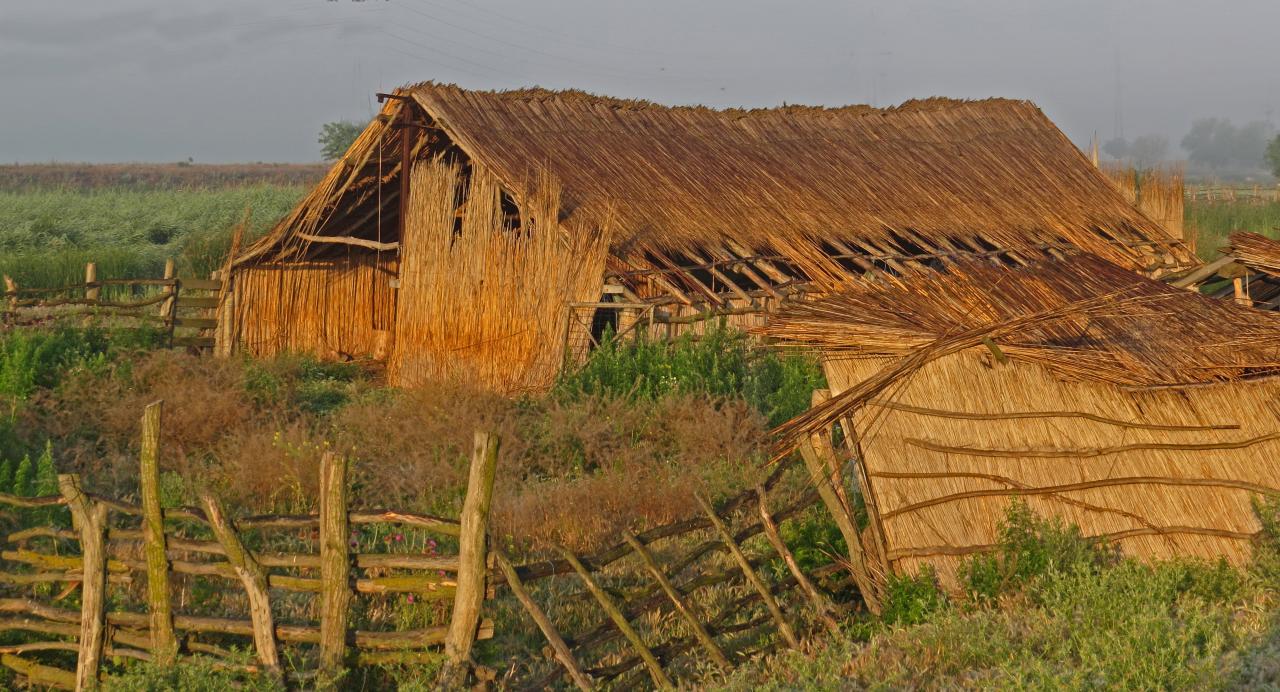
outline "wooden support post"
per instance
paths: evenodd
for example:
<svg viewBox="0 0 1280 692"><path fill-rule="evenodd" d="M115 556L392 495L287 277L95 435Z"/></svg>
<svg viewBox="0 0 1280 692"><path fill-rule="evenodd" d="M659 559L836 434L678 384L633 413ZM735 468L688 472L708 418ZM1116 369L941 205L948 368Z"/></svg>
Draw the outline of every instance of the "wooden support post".
<svg viewBox="0 0 1280 692"><path fill-rule="evenodd" d="M852 513L848 505L837 491L840 476L832 471L831 466L823 461L813 440L809 440L800 445L801 456L823 503L834 520L847 545L849 568L868 608L874 614L880 614L878 591L867 569L866 557L863 550L859 532L856 527Z"/></svg>
<svg viewBox="0 0 1280 692"><path fill-rule="evenodd" d="M459 569L452 616L445 642L446 665L443 679L461 682L465 675L476 633L486 589L486 535L499 446L498 436L478 430L475 434L467 488L460 519L459 554Z"/></svg>
<svg viewBox="0 0 1280 692"><path fill-rule="evenodd" d="M100 681L98 676L105 642L107 570L105 545L107 505L92 500L81 488L79 475L61 473L58 477L59 489L71 512L75 528L79 531L82 550L83 571L79 644L75 682L76 690L96 690Z"/></svg>
<svg viewBox="0 0 1280 692"><path fill-rule="evenodd" d="M5 293L8 298L7 304L10 311L16 311L18 299L18 284L9 276L4 274L3 279L5 289Z"/></svg>
<svg viewBox="0 0 1280 692"><path fill-rule="evenodd" d="M611 597L599 584L576 556L564 546L558 546L559 551L570 565L578 574L584 583L614 624L628 641L644 663L655 685L661 688L670 688L674 686L657 659L637 632L626 619L624 614Z"/></svg>
<svg viewBox="0 0 1280 692"><path fill-rule="evenodd" d="M790 625L783 616L781 609L768 586L752 567L749 560L735 541L732 534L716 512L708 499L698 492L695 497L749 583L758 593L774 621L782 637L791 648L799 648L799 641Z"/></svg>
<svg viewBox="0 0 1280 692"><path fill-rule="evenodd" d="M159 473L158 462L163 402L157 401L146 406L142 419L142 432L140 462L140 485L143 516L143 535L147 574L147 592L152 656L155 663L163 668L171 665L176 657L177 643L173 625L169 583L170 566L166 556L166 541L159 492Z"/></svg>
<svg viewBox="0 0 1280 692"><path fill-rule="evenodd" d="M85 265L85 279L86 287L85 296L87 300L96 301L100 300L101 290L100 286L95 285L98 280L97 276L96 263L90 262Z"/></svg>
<svg viewBox="0 0 1280 692"><path fill-rule="evenodd" d="M767 505L766 491L763 486L757 486L758 507L764 533L791 573L800 588L808 597L818 616L833 633L838 633L840 629L837 621L833 615L834 607L830 600L817 589L801 569L793 555L782 539L776 523L771 515Z"/></svg>
<svg viewBox="0 0 1280 692"><path fill-rule="evenodd" d="M352 595L347 498L347 459L343 456L326 451L321 460L319 491L319 522L321 595L320 652L321 669L327 686L336 683L344 674L347 655L346 639L349 623L349 608Z"/></svg>
<svg viewBox="0 0 1280 692"><path fill-rule="evenodd" d="M1252 306L1252 301L1248 293L1248 285L1245 278L1238 277L1233 279L1234 299L1237 304L1248 307Z"/></svg>
<svg viewBox="0 0 1280 692"><path fill-rule="evenodd" d="M208 521L229 562L246 591L249 603L253 639L258 658L264 667L276 675L280 675L280 662L275 635L276 631L268 594L268 583L265 572L243 544L219 500L209 490L203 490L200 495Z"/></svg>
<svg viewBox="0 0 1280 692"><path fill-rule="evenodd" d="M711 636L690 605L667 576L661 569L652 555L642 543L631 532L624 532L623 537L641 559L650 573L673 604L713 662L723 670L731 670L732 666L724 652Z"/></svg>
<svg viewBox="0 0 1280 692"><path fill-rule="evenodd" d="M174 285L165 285L161 291L168 297L160 303L158 315L167 321L171 318L173 311L174 293ZM163 279L168 280L172 280L176 278L175 262L171 257L165 262Z"/></svg>
<svg viewBox="0 0 1280 692"><path fill-rule="evenodd" d="M566 670L572 680L579 689L586 691L592 689L591 681L580 667L568 646L546 614L532 599L514 567L507 558L496 546L490 549L513 594L524 607L549 643L556 658Z"/></svg>

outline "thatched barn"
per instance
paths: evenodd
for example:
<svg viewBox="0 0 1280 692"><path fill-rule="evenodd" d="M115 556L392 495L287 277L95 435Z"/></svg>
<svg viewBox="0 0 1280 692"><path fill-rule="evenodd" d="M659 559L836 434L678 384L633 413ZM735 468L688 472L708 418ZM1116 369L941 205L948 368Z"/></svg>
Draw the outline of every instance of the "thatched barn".
<svg viewBox="0 0 1280 692"><path fill-rule="evenodd" d="M536 89L495 93L427 83L398 90L318 186L271 232L235 257L221 317L219 349L266 354L288 350L387 360L391 382L408 385L436 376L461 375L506 392L546 387L563 363L611 328L617 333L657 324L682 326L712 315L727 315L750 326L761 314L809 289L876 272L904 275L947 265L959 256L978 255L998 263L1019 264L1078 247L1132 270L1156 275L1196 264L1194 256L1128 203L1034 105L1024 101L913 100L893 109L788 107L750 111L679 107Z"/></svg>
<svg viewBox="0 0 1280 692"><path fill-rule="evenodd" d="M763 331L775 338L821 351L833 397L783 427L779 454L835 422L841 422L873 522L867 549L888 570L915 572L922 564L933 564L946 584L954 584L956 569L965 556L991 548L1010 501L1022 497L1034 511L1078 524L1085 536L1105 538L1126 554L1149 558L1192 556L1245 562L1258 524L1250 500L1280 493L1276 472L1280 440L1280 316L1167 286L1086 254L1007 268L971 261L907 282L885 279L781 310Z"/></svg>

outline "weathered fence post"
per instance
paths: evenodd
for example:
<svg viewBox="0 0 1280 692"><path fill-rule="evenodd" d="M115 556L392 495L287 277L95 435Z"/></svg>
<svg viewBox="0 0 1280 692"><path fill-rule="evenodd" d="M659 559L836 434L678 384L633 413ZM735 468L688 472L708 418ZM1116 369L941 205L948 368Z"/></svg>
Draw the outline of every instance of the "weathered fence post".
<svg viewBox="0 0 1280 692"><path fill-rule="evenodd" d="M85 265L85 281L86 287L85 296L88 301L99 301L101 293L101 288L95 284L97 283L97 276L96 263L90 262Z"/></svg>
<svg viewBox="0 0 1280 692"><path fill-rule="evenodd" d="M683 596L662 570L650 552L630 531L623 532L623 537L640 558L678 612L684 619L696 638L713 662L724 671L732 670L732 666L724 652L714 640L706 628L698 618L691 605Z"/></svg>
<svg viewBox="0 0 1280 692"><path fill-rule="evenodd" d="M10 311L17 311L18 295L18 284L9 276L4 274L3 279L5 290L5 295L8 296L8 305Z"/></svg>
<svg viewBox="0 0 1280 692"><path fill-rule="evenodd" d="M773 518L768 507L765 487L761 485L756 490L761 523L764 533L796 580L798 586L809 599L819 617L833 633L840 633L839 625L833 614L834 608L828 598L821 594L801 569L793 554L782 539L776 523Z"/></svg>
<svg viewBox="0 0 1280 692"><path fill-rule="evenodd" d="M79 531L82 550L81 620L76 675L76 690L97 690L99 681L98 677L104 645L106 619L105 614L107 577L106 566L105 538L107 505L92 500L81 488L79 475L61 473L58 477L59 489L71 512L75 528Z"/></svg>
<svg viewBox="0 0 1280 692"><path fill-rule="evenodd" d="M349 618L349 607L352 596L350 580L349 532L346 481L347 461L344 456L326 452L321 459L319 491L319 538L321 590L320 661L325 686L334 684L343 675L347 655L346 640Z"/></svg>
<svg viewBox="0 0 1280 692"><path fill-rule="evenodd" d="M265 572L245 546L227 517L221 502L207 489L201 492L201 498L208 522L234 571L240 580L248 598L254 643L259 659L263 666L275 675L280 675L280 663L275 634L275 626L268 595L268 582Z"/></svg>
<svg viewBox="0 0 1280 692"><path fill-rule="evenodd" d="M166 284L163 288L162 293L168 297L160 303L158 315L166 320L170 319L173 309L174 293L174 287L170 284ZM171 258L165 262L163 279L167 280L172 280L176 277L175 261Z"/></svg>
<svg viewBox="0 0 1280 692"><path fill-rule="evenodd" d="M480 618L480 613L486 590L486 534L499 445L498 436L478 430L475 434L467 490L460 519L459 556L459 570L452 615L445 641L446 666L443 672L445 680L459 681L465 675Z"/></svg>
<svg viewBox="0 0 1280 692"><path fill-rule="evenodd" d="M177 653L177 644L173 624L169 584L169 564L166 553L167 548L159 492L159 472L158 463L163 401L156 401L146 406L142 419L142 433L140 463L140 484L143 515L143 532L146 563L151 648L155 663L161 666L171 666Z"/></svg>

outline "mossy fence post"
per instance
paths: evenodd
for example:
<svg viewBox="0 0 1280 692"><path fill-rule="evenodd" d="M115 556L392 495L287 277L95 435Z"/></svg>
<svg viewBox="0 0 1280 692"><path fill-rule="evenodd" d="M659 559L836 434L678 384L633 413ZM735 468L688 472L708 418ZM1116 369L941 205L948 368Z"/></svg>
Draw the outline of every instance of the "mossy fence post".
<svg viewBox="0 0 1280 692"><path fill-rule="evenodd" d="M321 460L319 491L319 538L321 590L320 657L321 670L325 686L336 684L345 671L347 654L346 639L349 621L349 608L352 597L349 545L350 536L347 509L347 459L341 455L326 451Z"/></svg>
<svg viewBox="0 0 1280 692"><path fill-rule="evenodd" d="M159 494L159 444L162 422L162 400L146 405L142 419L142 432L140 462L140 484L143 519L144 550L146 561L151 649L155 664L166 667L173 663L177 653L177 643L174 629L170 596L169 575L170 566L166 555L167 543L164 531L163 516Z"/></svg>
<svg viewBox="0 0 1280 692"><path fill-rule="evenodd" d="M97 690L99 682L99 674L106 633L106 604L107 564L105 544L107 506L90 498L81 488L79 476L74 474L62 474L58 476L59 490L70 510L75 528L79 531L82 550L81 616L75 686L77 690Z"/></svg>
<svg viewBox="0 0 1280 692"><path fill-rule="evenodd" d="M486 590L487 562L486 539L500 438L491 433L478 430L475 434L467 490L460 518L459 567L453 610L445 641L446 664L442 672L442 682L460 682L465 677L477 631Z"/></svg>

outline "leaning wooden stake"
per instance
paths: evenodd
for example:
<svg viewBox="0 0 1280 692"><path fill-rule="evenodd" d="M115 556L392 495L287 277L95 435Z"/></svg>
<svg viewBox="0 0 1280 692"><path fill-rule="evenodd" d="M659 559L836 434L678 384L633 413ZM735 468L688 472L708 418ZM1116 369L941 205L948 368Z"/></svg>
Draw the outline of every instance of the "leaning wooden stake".
<svg viewBox="0 0 1280 692"><path fill-rule="evenodd" d="M222 547L230 564L241 581L248 597L255 649L263 666L276 675L280 675L280 663L275 634L274 620L270 607L266 574L249 551L245 547L228 518L220 501L206 489L200 494L209 524Z"/></svg>
<svg viewBox="0 0 1280 692"><path fill-rule="evenodd" d="M4 275L3 280L5 287L5 294L9 297L7 302L9 310L13 311L17 311L18 291L18 287L16 282L8 275Z"/></svg>
<svg viewBox="0 0 1280 692"><path fill-rule="evenodd" d="M841 484L841 477L834 459L824 459L818 450L822 448L820 440L812 438L799 446L799 451L823 502L845 540L849 554L849 565L855 582L870 612L878 615L881 609L876 586L867 569L867 561L851 510L839 491Z"/></svg>
<svg viewBox="0 0 1280 692"><path fill-rule="evenodd" d="M781 609L768 586L752 567L749 560L738 545L732 534L715 511L707 498L698 492L695 497L732 556L748 581L757 592L768 610L784 640L793 648L799 648L799 641L791 627L783 615Z"/></svg>
<svg viewBox="0 0 1280 692"><path fill-rule="evenodd" d="M475 435L467 489L460 520L461 528L459 540L459 569L453 610L445 645L447 664L443 680L461 681L465 675L476 633L486 589L486 536L499 444L499 439L492 433L477 431Z"/></svg>
<svg viewBox="0 0 1280 692"><path fill-rule="evenodd" d="M92 500L82 489L78 474L60 474L58 478L60 492L71 512L75 528L79 531L82 550L83 572L79 645L75 683L77 690L96 690L99 683L98 677L105 639L107 570L105 544L107 505Z"/></svg>
<svg viewBox="0 0 1280 692"><path fill-rule="evenodd" d="M724 652L711 636L690 605L662 570L646 547L631 532L624 532L623 536L626 541L639 556L652 576L673 604L713 662L723 670L730 670L732 666Z"/></svg>
<svg viewBox="0 0 1280 692"><path fill-rule="evenodd" d="M345 457L326 451L321 460L319 491L319 523L321 595L320 652L321 668L326 678L325 684L333 684L343 676L347 656L346 639L349 626L349 608L352 597L347 504L347 461Z"/></svg>
<svg viewBox="0 0 1280 692"><path fill-rule="evenodd" d="M598 583L577 557L565 547L558 545L558 549L566 560L578 574L599 604L643 661L654 683L659 687L668 688L674 686L657 659L611 597Z"/></svg>
<svg viewBox="0 0 1280 692"><path fill-rule="evenodd" d="M507 583L513 594L530 615L541 631L551 647L557 659L565 669L577 687L583 691L592 689L591 681L581 669L567 644L541 607L532 599L514 567L503 553L498 548L494 547L489 550L494 556L498 566L504 574Z"/></svg>
<svg viewBox="0 0 1280 692"><path fill-rule="evenodd" d="M99 301L101 293L101 288L96 285L97 281L97 276L96 263L90 262L85 265L85 279L86 289L85 296L88 301Z"/></svg>
<svg viewBox="0 0 1280 692"><path fill-rule="evenodd" d="M834 606L813 584L800 568L794 556L782 539L777 526L767 506L766 492L763 486L758 486L756 490L758 501L758 507L764 533L786 565L802 591L806 594L818 615L832 632L839 633L839 624L833 615Z"/></svg>
<svg viewBox="0 0 1280 692"><path fill-rule="evenodd" d="M140 483L143 514L143 534L147 573L147 585L151 646L154 662L162 668L173 664L177 651L177 643L174 631L170 597L169 576L170 567L166 554L167 549L159 493L158 451L161 429L163 401L156 401L146 406L142 419L142 433L140 463Z"/></svg>

